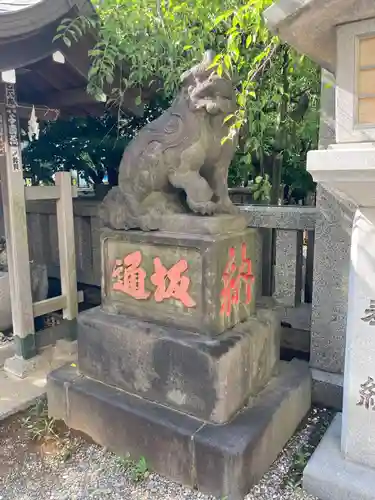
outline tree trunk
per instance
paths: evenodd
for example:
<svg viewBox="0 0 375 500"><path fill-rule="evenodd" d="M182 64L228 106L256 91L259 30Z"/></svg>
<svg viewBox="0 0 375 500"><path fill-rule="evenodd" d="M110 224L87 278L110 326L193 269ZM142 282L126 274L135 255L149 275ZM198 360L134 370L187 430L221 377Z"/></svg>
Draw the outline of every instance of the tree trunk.
<svg viewBox="0 0 375 500"><path fill-rule="evenodd" d="M279 126L276 132L275 151L273 161L272 183L271 200L270 199L272 205L278 205L280 200L281 189L282 169L287 138L287 133L286 122L288 110L289 94L288 68L289 66L289 50L287 46L283 46L283 54L282 77L283 92L280 105L279 122Z"/></svg>

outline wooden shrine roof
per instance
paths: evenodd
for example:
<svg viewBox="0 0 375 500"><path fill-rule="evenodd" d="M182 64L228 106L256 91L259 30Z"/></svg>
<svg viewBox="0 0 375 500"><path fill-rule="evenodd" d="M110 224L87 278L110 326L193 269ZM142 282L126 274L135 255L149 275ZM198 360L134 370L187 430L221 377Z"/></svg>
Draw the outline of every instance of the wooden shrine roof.
<svg viewBox="0 0 375 500"><path fill-rule="evenodd" d="M86 91L87 77L90 66L89 51L95 44L95 33L87 34L69 48L60 40L52 41L63 18L74 18L80 15L92 15L94 10L90 0L0 0L0 72L15 69L16 73L17 98L20 105L31 105L60 110L63 116L102 115L106 104L97 102ZM123 104L125 110L137 113L141 111L140 107L136 106L135 101L138 91L130 89L124 97ZM53 60L52 55L59 50L65 56L65 63L61 64ZM52 118L38 114L38 117L48 119Z"/></svg>
<svg viewBox="0 0 375 500"><path fill-rule="evenodd" d="M375 16L375 0L277 0L265 11L264 16L270 28L281 38L293 46L300 52L306 54L323 67L332 72L336 72L336 27L343 24L369 19Z"/></svg>
<svg viewBox="0 0 375 500"><path fill-rule="evenodd" d="M22 9L32 6L41 1L39 0L3 0L0 4L0 14L4 13L15 12Z"/></svg>

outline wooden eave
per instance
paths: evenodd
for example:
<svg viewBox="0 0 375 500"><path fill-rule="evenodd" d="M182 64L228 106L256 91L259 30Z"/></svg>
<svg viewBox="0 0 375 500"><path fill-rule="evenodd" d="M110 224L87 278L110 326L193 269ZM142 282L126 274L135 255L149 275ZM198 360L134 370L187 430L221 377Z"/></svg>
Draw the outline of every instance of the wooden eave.
<svg viewBox="0 0 375 500"><path fill-rule="evenodd" d="M71 47L67 47L62 40L52 41L63 18L74 18L80 15L91 15L94 11L90 0L0 0L0 72L15 69L16 73L18 104L23 105L32 105L46 109L46 113L39 112L38 119L50 119L48 109L59 109L63 116L102 115L105 110L105 103L98 102L86 92L87 81L90 64L89 52L96 43L95 33L89 33L73 43ZM123 99L123 110L138 114L143 110L134 103L138 92L131 88ZM59 50L65 57L65 64L59 64L53 60L52 55ZM26 7L19 8L20 2Z"/></svg>

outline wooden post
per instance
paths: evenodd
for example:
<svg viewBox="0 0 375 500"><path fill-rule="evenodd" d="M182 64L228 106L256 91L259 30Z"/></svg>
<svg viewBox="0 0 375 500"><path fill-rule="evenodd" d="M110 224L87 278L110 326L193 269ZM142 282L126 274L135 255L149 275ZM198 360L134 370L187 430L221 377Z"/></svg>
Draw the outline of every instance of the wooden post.
<svg viewBox="0 0 375 500"><path fill-rule="evenodd" d="M77 285L75 245L73 208L72 197L71 174L68 172L58 172L55 177L55 183L60 189L60 197L57 202L57 212L58 234L61 282L62 295L66 297L66 305L63 310L63 318L70 320L75 319L78 314Z"/></svg>
<svg viewBox="0 0 375 500"><path fill-rule="evenodd" d="M0 101L4 100L4 104L0 104L0 169L6 238L12 313L13 330L15 342L16 354L24 359L29 359L35 356L36 352L33 308L32 299L26 214L24 184L18 122L15 85L11 83L3 84L0 80Z"/></svg>

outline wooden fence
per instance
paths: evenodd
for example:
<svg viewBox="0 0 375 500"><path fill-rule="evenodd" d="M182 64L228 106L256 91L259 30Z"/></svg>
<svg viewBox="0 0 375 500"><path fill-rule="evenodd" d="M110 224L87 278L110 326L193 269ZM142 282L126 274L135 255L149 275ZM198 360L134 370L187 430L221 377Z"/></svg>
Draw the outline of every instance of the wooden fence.
<svg viewBox="0 0 375 500"><path fill-rule="evenodd" d="M316 209L312 207L273 207L261 206L245 206L241 208L248 221L249 227L259 228L263 236L262 269L263 295L273 295L284 307L295 308L304 303L310 303L312 295L314 236ZM100 222L97 215L100 202L93 199L82 199L78 198L73 201L74 224L76 251L77 279L79 283L92 286L100 286L101 281L100 258ZM33 201L27 203L30 256L33 261L46 264L49 277L60 279L59 254L57 226L56 204L49 201ZM270 256L268 241L272 232L276 240L276 255Z"/></svg>

